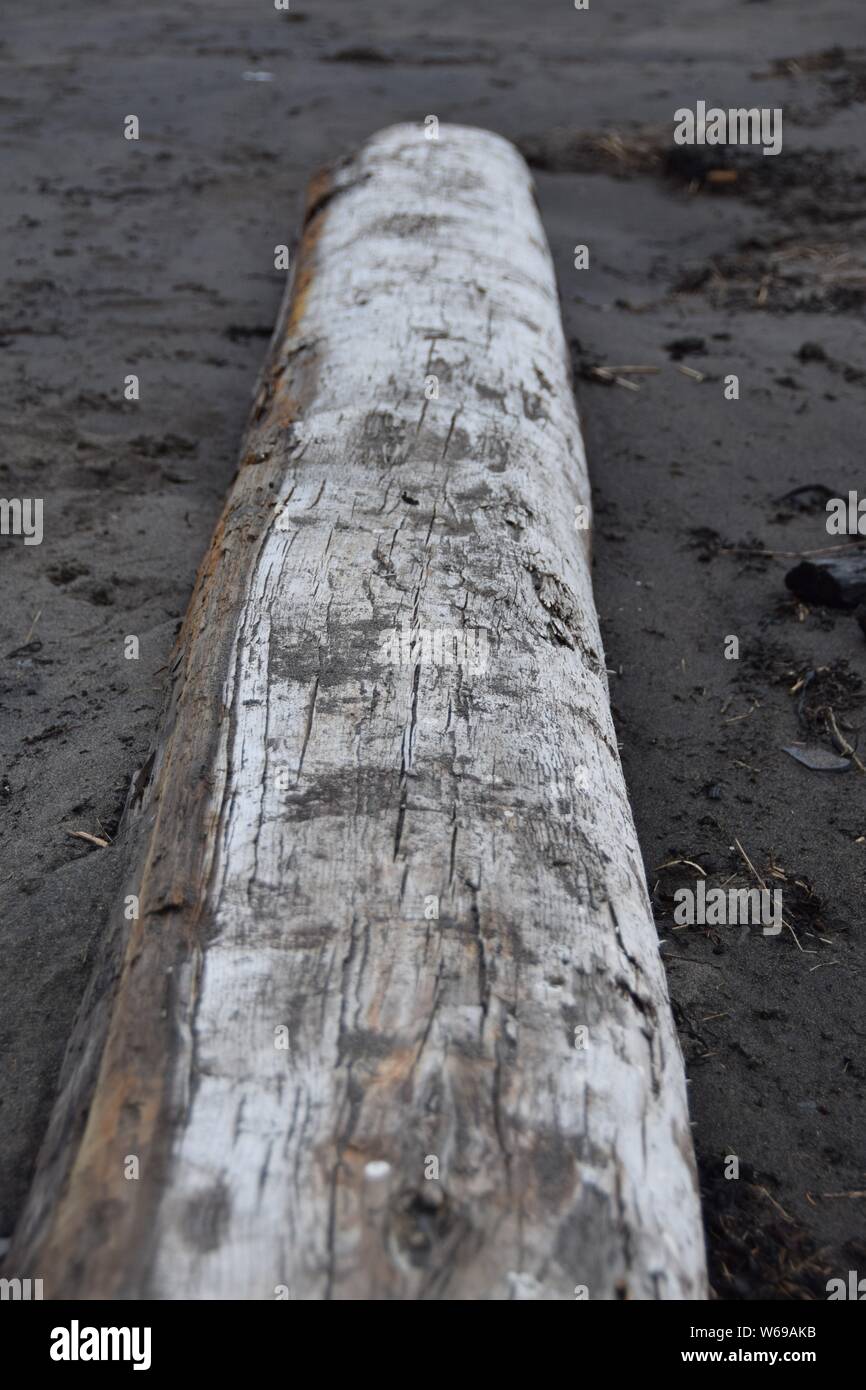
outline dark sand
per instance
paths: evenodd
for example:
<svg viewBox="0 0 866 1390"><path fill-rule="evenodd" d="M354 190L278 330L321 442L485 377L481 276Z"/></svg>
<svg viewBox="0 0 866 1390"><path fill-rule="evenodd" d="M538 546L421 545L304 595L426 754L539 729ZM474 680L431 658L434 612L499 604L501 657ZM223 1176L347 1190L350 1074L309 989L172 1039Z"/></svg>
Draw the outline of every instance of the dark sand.
<svg viewBox="0 0 866 1390"><path fill-rule="evenodd" d="M575 12L565 1L356 5L294 0L292 14L226 0L110 6L86 0L65 11L7 0L0 53L3 164L2 495L45 498L45 543L2 538L0 801L4 852L0 877L0 1236L9 1235L28 1185L72 1020L121 878L122 842L101 850L67 832L113 836L132 775L145 758L160 707L164 665L234 465L252 386L283 289L272 248L295 237L301 193L311 172L387 124L427 116L490 127L519 142L535 163L542 213L554 253L596 492L595 579L620 739L688 1065L714 1287L721 1297L825 1298L826 1279L864 1266L864 1046L862 894L866 825L862 774L809 772L779 750L797 737L829 747L827 707L852 740L866 718L864 637L850 615L798 609L782 583L792 560L741 553L828 545L821 496L800 507L776 500L803 484L866 489L861 456L866 392L863 112L866 56L861 0L645 0ZM675 107L696 102L784 107L784 153L734 158L736 181L711 189L700 167L665 170ZM735 838L771 886L782 887L789 929L775 939L754 928L672 928L672 892L696 873L673 859L698 861L712 884L749 882ZM636 392L592 378L596 363L660 365ZM679 373L669 342L702 339L680 359L706 379ZM123 402L125 373L140 374L141 402ZM125 114L141 118L139 143L121 138ZM573 270L574 244L590 245L591 269ZM739 374L740 401L723 399L723 377ZM725 635L739 635L740 661L723 659ZM124 660L126 634L140 637L141 660ZM727 1154L740 1157L740 1180L724 1180ZM798 678L821 667L799 706Z"/></svg>

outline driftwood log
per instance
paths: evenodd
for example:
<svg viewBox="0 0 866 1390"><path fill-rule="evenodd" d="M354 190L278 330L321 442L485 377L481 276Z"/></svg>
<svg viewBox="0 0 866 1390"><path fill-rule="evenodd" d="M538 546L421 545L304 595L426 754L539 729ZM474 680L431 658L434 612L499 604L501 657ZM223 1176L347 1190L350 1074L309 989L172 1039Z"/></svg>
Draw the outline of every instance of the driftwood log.
<svg viewBox="0 0 866 1390"><path fill-rule="evenodd" d="M136 781L124 825L134 864L116 919L119 964L108 949L73 1038L33 1188L4 1273L44 1277L46 1298L684 1299L705 1296L704 1254L683 1070L609 707L588 556L589 487L550 258L525 165L507 141L474 129L390 128L312 186L293 280L258 389L236 479L198 579L173 662L171 698L152 758Z"/></svg>

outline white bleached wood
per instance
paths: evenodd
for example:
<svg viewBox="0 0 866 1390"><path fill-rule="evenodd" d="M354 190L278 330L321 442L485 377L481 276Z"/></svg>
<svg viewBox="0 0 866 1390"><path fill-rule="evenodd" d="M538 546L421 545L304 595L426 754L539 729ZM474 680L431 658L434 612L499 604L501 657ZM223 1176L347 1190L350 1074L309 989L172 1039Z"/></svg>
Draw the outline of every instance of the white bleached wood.
<svg viewBox="0 0 866 1390"><path fill-rule="evenodd" d="M129 886L142 896L104 1026L92 1013L73 1047L39 1173L10 1261L44 1276L47 1295L183 1298L328 1298L571 1299L582 1285L591 1299L704 1297L704 1257L683 1072L614 733L588 562L588 537L573 520L590 495L551 263L526 167L511 145L490 133L443 125L437 142L403 125L383 132L313 190L295 278L261 383L238 474L181 633L171 705L129 818L145 852ZM139 1156L141 1180L124 1180L124 1157Z"/></svg>

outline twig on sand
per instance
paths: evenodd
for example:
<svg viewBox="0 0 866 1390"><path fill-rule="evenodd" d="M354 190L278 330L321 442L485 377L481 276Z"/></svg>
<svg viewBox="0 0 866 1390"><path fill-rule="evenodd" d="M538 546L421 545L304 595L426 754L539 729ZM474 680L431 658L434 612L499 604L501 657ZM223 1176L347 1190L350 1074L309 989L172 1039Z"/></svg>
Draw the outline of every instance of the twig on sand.
<svg viewBox="0 0 866 1390"><path fill-rule="evenodd" d="M751 716L757 708L760 708L760 704L756 701L748 711L724 720L723 724L729 724L740 721Z"/></svg>
<svg viewBox="0 0 866 1390"><path fill-rule="evenodd" d="M614 373L622 375L647 375L660 373L661 369L659 366L651 365L616 365L606 364L597 368L597 370L604 372Z"/></svg>
<svg viewBox="0 0 866 1390"><path fill-rule="evenodd" d="M639 391L641 388L636 384L630 381L612 369L596 366L591 369L591 374L601 380L613 383L624 387L632 391Z"/></svg>
<svg viewBox="0 0 866 1390"><path fill-rule="evenodd" d="M749 869L764 891L768 891L765 881L755 868L753 864L740 842L735 836L734 842ZM790 923L782 916L782 921L791 933L800 951L806 954L815 954L816 952L807 950L803 948L796 933Z"/></svg>
<svg viewBox="0 0 866 1390"><path fill-rule="evenodd" d="M786 1221L793 1222L793 1218L785 1211L768 1190L765 1186L759 1185L755 1185L754 1190L764 1195L779 1212Z"/></svg>
<svg viewBox="0 0 866 1390"><path fill-rule="evenodd" d="M684 858L679 858L667 861L655 867L654 871L658 871L665 868L677 865L684 864L694 868L704 877L706 877L706 872L697 862Z"/></svg>
<svg viewBox="0 0 866 1390"><path fill-rule="evenodd" d="M110 841L106 839L95 836L87 832L75 830L67 830L66 832L70 837L78 838L93 844L99 847L109 847Z"/></svg>
<svg viewBox="0 0 866 1390"><path fill-rule="evenodd" d="M850 757L860 772L866 772L866 768L853 747L844 737L838 727L832 708L828 706L824 712L826 721L829 725L831 732L837 741L841 752Z"/></svg>
<svg viewBox="0 0 866 1390"><path fill-rule="evenodd" d="M34 632L42 614L41 608L35 615L23 643L25 647L28 645L33 637Z"/></svg>
<svg viewBox="0 0 866 1390"><path fill-rule="evenodd" d="M724 554L738 554L767 557L796 558L800 556L828 554L866 543L866 537L853 539L831 546L818 548L789 551L731 546L733 547L721 547L717 553Z"/></svg>

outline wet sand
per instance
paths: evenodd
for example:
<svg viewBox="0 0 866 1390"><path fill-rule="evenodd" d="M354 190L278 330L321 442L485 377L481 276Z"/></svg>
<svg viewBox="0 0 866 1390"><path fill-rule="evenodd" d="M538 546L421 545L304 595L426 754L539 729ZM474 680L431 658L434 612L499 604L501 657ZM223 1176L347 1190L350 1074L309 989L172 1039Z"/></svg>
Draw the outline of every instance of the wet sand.
<svg viewBox="0 0 866 1390"><path fill-rule="evenodd" d="M748 0L731 8L699 0L571 10L563 3L377 4L372 14L320 0L285 14L235 3L139 4L122 13L85 0L67 20L10 0L0 53L3 163L2 495L45 498L44 544L0 541L0 813L5 851L0 879L0 1237L10 1234L32 1171L69 1029L121 878L123 838L103 849L68 832L113 840L131 777L146 757L160 707L166 660L230 478L255 378L284 288L272 248L296 237L303 186L317 166L348 152L381 126L427 116L493 128L520 144L532 164L559 282L594 486L596 587L617 726L687 1063L714 1287L721 1298L825 1298L825 1282L866 1260L863 1200L838 1194L863 1191L864 1048L862 894L866 828L862 774L812 772L780 751L796 739L831 749L827 709L852 742L864 720L864 637L851 615L799 606L783 585L791 551L827 545L823 492L784 496L811 483L842 496L859 485L866 376L863 117L866 53L856 0ZM784 149L776 158L740 152L717 182L709 164L670 158L674 110L702 99L717 105L783 107ZM789 925L777 938L753 928L674 928L673 892L701 872L709 884L781 886ZM628 378L638 391L598 377L599 364L658 366ZM141 140L122 139L126 114L139 116ZM126 374L140 377L140 401L123 400ZM574 245L590 247L590 269L574 270ZM740 399L725 400L724 377L739 376ZM127 635L139 637L140 660L124 659ZM740 1179L725 1179L726 1155L739 1157ZM739 660L724 659L727 636L739 637Z"/></svg>

